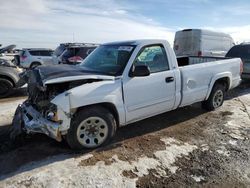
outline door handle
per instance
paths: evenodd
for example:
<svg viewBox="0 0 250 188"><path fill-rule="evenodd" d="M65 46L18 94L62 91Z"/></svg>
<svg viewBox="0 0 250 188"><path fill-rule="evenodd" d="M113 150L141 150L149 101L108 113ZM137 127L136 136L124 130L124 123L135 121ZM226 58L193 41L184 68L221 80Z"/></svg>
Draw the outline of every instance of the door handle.
<svg viewBox="0 0 250 188"><path fill-rule="evenodd" d="M165 79L166 83L173 82L174 81L174 77L166 77Z"/></svg>

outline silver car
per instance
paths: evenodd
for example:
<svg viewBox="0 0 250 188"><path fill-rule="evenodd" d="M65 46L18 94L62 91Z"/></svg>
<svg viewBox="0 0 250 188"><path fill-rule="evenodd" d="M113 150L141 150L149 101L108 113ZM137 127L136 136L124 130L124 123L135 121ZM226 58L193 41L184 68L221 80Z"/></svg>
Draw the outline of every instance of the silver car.
<svg viewBox="0 0 250 188"><path fill-rule="evenodd" d="M34 68L40 65L49 65L53 64L52 57L53 52L51 49L39 48L31 48L29 49L23 49L20 55L20 66L26 68Z"/></svg>
<svg viewBox="0 0 250 188"><path fill-rule="evenodd" d="M20 68L15 65L9 60L0 58L0 98L6 97L11 94L14 88L16 88L21 87L24 83L23 84L19 83L20 78L19 76L23 71L24 70Z"/></svg>

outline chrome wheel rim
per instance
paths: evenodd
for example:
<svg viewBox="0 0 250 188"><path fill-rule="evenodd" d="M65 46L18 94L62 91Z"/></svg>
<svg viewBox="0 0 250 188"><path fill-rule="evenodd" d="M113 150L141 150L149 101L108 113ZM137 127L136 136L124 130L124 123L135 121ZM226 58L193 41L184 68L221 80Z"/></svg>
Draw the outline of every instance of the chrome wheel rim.
<svg viewBox="0 0 250 188"><path fill-rule="evenodd" d="M89 117L80 123L77 130L77 138L80 144L84 146L84 147L91 148L96 147L102 144L106 139L108 135L108 126L105 120L99 117Z"/></svg>
<svg viewBox="0 0 250 188"><path fill-rule="evenodd" d="M221 90L217 90L213 98L213 106L216 108L222 105L223 99L223 92Z"/></svg>

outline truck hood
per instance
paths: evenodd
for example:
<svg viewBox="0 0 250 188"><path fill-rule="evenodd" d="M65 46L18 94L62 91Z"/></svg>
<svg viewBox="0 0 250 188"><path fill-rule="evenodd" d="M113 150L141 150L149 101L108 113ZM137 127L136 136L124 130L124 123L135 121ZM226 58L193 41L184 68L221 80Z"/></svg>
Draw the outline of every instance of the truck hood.
<svg viewBox="0 0 250 188"><path fill-rule="evenodd" d="M106 75L100 72L87 69L85 69L79 66L69 65L55 65L53 66L39 66L33 70L29 70L25 72L20 74L20 79L17 84L19 86L23 85L27 83L28 85L28 91L29 95L37 94L37 89L41 91L55 90L59 90L57 86L61 85L60 86L60 93L71 88L79 86L87 83L104 81L105 80L115 80L115 77L113 76Z"/></svg>
<svg viewBox="0 0 250 188"><path fill-rule="evenodd" d="M56 83L68 82L76 80L92 79L103 80L113 80L114 76L105 75L104 73L84 68L80 66L70 65L54 65L52 66L41 66L36 68L36 69L39 73L41 79L44 85Z"/></svg>
<svg viewBox="0 0 250 188"><path fill-rule="evenodd" d="M28 71L22 76L24 81L27 83L36 83L40 85L42 87L46 85L51 84L69 82L91 79L92 80L99 80L97 81L104 80L113 80L116 78L113 76L106 75L100 72L80 67L81 66L67 65L54 65L52 66L40 66L34 69L35 70L30 70Z"/></svg>

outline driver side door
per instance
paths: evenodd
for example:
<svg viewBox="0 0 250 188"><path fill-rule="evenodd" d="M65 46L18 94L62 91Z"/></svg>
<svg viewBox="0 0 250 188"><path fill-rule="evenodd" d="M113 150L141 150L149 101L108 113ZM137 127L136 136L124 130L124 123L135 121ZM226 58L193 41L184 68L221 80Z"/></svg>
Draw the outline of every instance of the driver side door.
<svg viewBox="0 0 250 188"><path fill-rule="evenodd" d="M163 45L157 44L143 47L138 54L132 66L143 65L147 65L150 71L150 76L138 77L129 77L124 81L123 85L124 97L126 112L126 122L129 123L141 119L155 115L172 109L174 105L175 99L175 84L174 73L169 67L168 58L165 50Z"/></svg>

